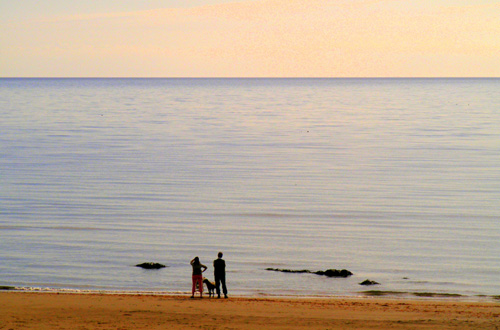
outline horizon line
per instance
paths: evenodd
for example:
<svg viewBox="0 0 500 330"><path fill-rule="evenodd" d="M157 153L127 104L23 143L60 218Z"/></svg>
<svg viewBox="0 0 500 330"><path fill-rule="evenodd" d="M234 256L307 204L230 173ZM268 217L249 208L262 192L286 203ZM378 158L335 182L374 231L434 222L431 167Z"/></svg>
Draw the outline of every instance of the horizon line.
<svg viewBox="0 0 500 330"><path fill-rule="evenodd" d="M153 77L143 76L71 76L7 76L3 77L0 77L0 79L500 79L500 76L435 76L437 77L429 76L369 76L365 77L361 76L343 77L316 77L312 76L282 77L268 77L264 76L246 77L247 76L238 77L202 76L191 77L189 76L182 77L156 76Z"/></svg>

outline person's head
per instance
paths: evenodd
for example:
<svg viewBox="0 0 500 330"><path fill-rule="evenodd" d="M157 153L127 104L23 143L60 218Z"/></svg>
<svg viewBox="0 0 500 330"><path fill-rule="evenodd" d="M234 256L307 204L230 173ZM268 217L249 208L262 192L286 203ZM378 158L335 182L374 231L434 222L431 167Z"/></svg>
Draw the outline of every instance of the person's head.
<svg viewBox="0 0 500 330"><path fill-rule="evenodd" d="M222 258L223 257L223 253L221 252L218 253L218 258Z"/></svg>
<svg viewBox="0 0 500 330"><path fill-rule="evenodd" d="M196 264L200 263L199 259L200 258L196 256L194 259L194 263Z"/></svg>

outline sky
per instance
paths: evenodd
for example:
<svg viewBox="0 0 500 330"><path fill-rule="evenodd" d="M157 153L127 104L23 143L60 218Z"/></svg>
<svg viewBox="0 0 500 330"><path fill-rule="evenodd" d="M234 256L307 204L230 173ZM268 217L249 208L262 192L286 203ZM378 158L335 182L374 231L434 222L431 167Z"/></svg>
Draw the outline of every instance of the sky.
<svg viewBox="0 0 500 330"><path fill-rule="evenodd" d="M500 0L200 0L101 0L97 1L65 0L0 0L0 77L500 77Z"/></svg>

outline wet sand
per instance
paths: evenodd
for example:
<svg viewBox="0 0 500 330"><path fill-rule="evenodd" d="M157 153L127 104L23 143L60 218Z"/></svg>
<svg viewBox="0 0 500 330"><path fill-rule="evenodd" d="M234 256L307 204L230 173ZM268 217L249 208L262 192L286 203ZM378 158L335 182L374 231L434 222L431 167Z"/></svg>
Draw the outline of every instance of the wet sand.
<svg viewBox="0 0 500 330"><path fill-rule="evenodd" d="M456 329L493 330L500 329L500 303L427 300L402 300L378 298L354 299L333 298L329 299L243 298L216 299L207 297L191 299L187 296L111 294L45 293L19 292L0 292L0 329L116 329L297 329Z"/></svg>

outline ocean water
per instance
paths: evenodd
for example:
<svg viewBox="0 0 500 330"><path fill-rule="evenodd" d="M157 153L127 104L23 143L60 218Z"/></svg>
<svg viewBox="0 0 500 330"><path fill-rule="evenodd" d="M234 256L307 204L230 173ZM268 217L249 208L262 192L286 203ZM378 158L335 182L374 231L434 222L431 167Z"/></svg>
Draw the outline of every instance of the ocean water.
<svg viewBox="0 0 500 330"><path fill-rule="evenodd" d="M459 294L469 297L500 295L500 79L0 79L0 284L26 289L190 293L191 259L196 255L210 268L205 275L212 280L212 262L219 251L224 251L230 295L271 296L357 296L368 290L426 293ZM347 269L355 274L348 279L328 278L312 274L289 274L266 271L266 267L310 270ZM133 265L148 261L161 262L169 267L155 271L139 269ZM367 288L357 284L368 278L382 284Z"/></svg>

